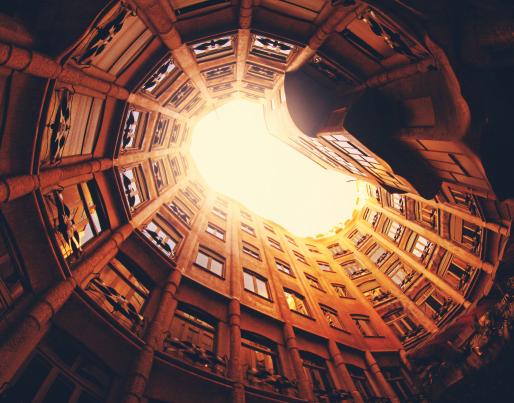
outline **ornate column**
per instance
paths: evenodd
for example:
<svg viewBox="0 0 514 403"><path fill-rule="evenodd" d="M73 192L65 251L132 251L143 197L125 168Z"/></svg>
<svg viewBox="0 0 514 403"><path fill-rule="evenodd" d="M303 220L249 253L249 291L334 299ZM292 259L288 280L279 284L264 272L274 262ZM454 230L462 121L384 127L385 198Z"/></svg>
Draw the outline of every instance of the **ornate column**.
<svg viewBox="0 0 514 403"><path fill-rule="evenodd" d="M393 403L399 403L400 401L391 386L387 381L384 376L379 366L374 357L369 350L365 350L365 359L367 364L371 371L375 376L375 378L378 382L379 385L382 390L382 392L386 394Z"/></svg>
<svg viewBox="0 0 514 403"><path fill-rule="evenodd" d="M4 388L11 380L45 333L51 320L71 296L76 286L82 282L87 276L105 266L117 253L122 243L130 236L135 228L130 222L120 227L99 247L89 256L76 266L69 278L60 282L43 295L10 332L0 347L0 391Z"/></svg>
<svg viewBox="0 0 514 403"><path fill-rule="evenodd" d="M145 344L135 359L127 381L126 390L122 401L126 403L137 403L142 400L151 371L153 363L155 351L161 351L165 333L170 321L174 314L177 304L175 297L176 292L179 286L182 276L182 271L176 267L169 276L162 290L159 306L145 336Z"/></svg>
<svg viewBox="0 0 514 403"><path fill-rule="evenodd" d="M343 381L348 390L353 397L355 403L364 403L363 399L360 393L357 389L344 362L340 351L337 345L333 340L329 339L328 344L328 349L331 356L336 366L338 375Z"/></svg>

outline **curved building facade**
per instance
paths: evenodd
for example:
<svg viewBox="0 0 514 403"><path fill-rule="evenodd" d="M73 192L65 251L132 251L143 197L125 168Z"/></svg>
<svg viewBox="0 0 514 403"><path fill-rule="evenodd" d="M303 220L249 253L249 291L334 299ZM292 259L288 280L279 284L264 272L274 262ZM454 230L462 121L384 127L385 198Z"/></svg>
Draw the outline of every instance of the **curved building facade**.
<svg viewBox="0 0 514 403"><path fill-rule="evenodd" d="M514 289L511 227L513 215L511 112L512 6L503 2L386 1L270 0L187 0L53 1L0 5L0 402L405 402L511 400L511 389L491 383L498 362L509 361ZM207 185L190 155L191 131L204 115L229 101L240 98L261 104L269 132L325 168L355 177L358 195L352 218L315 237L300 237Z"/></svg>

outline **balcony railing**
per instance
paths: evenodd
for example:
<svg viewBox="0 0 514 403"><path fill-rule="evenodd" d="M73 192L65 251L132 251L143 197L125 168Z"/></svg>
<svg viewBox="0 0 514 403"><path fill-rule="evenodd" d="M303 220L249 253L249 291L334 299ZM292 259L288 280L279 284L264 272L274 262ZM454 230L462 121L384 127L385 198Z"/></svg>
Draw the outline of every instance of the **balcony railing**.
<svg viewBox="0 0 514 403"><path fill-rule="evenodd" d="M290 380L284 375L273 373L265 368L256 368L248 367L246 371L246 378L249 384L256 387L286 395L292 396L297 394L297 385L295 381Z"/></svg>
<svg viewBox="0 0 514 403"><path fill-rule="evenodd" d="M215 353L202 347L196 345L186 340L181 340L168 334L164 339L164 343L163 351L181 360L201 368L222 376L227 376L227 357L218 355Z"/></svg>
<svg viewBox="0 0 514 403"><path fill-rule="evenodd" d="M99 273L97 273L91 279L85 288L86 293L98 304L112 315L112 317L135 333L141 335L145 325L145 318L141 315L133 304L124 296L119 293L115 288L108 285L102 280ZM109 312L109 306L111 309Z"/></svg>

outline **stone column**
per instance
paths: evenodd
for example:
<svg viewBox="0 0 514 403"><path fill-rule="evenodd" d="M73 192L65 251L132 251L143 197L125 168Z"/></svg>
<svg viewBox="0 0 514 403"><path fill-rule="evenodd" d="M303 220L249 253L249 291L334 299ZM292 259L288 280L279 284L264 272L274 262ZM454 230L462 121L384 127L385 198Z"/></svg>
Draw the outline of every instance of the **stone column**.
<svg viewBox="0 0 514 403"><path fill-rule="evenodd" d="M344 362L340 351L337 345L333 340L328 340L328 349L331 356L336 366L338 375L342 380L344 384L353 397L355 403L364 403L363 399L359 391L358 391Z"/></svg>
<svg viewBox="0 0 514 403"><path fill-rule="evenodd" d="M391 386L385 378L379 366L374 357L369 350L365 350L365 359L368 366L371 371L374 375L383 393L385 393L388 398L394 403L399 403L400 401Z"/></svg>
<svg viewBox="0 0 514 403"><path fill-rule="evenodd" d="M230 378L234 380L233 393L233 403L245 403L245 393L243 381L243 377L241 363L241 338L240 315L240 302L237 298L233 298L229 304L229 324L230 346L230 355L228 372Z"/></svg>
<svg viewBox="0 0 514 403"><path fill-rule="evenodd" d="M177 304L175 297L176 292L179 286L182 276L181 270L175 269L169 276L162 291L159 306L145 336L145 344L135 359L130 373L128 377L125 394L122 400L125 403L137 403L141 402L143 397L153 364L155 352L161 350L166 329L174 314Z"/></svg>
<svg viewBox="0 0 514 403"><path fill-rule="evenodd" d="M105 266L117 254L122 243L130 236L134 229L133 225L129 223L120 227L99 247L75 267L70 277L60 282L43 295L9 333L0 346L0 391L4 388L12 379L20 367L25 361L46 332L50 321L62 307L71 296L76 286L85 280L87 276Z"/></svg>
<svg viewBox="0 0 514 403"><path fill-rule="evenodd" d="M0 203L4 203L24 196L39 188L55 185L64 180L71 178L77 178L81 176L90 174L106 170L112 167L112 161L104 158L102 159L95 159L71 165L61 166L43 170L39 174L33 175L24 175L5 178L0 181Z"/></svg>

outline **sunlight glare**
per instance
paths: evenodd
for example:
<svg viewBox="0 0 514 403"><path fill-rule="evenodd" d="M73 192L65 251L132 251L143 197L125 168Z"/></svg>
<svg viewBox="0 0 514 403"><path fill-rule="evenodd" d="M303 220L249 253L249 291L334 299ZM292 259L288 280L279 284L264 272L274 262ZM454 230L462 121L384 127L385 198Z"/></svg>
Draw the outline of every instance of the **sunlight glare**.
<svg viewBox="0 0 514 403"><path fill-rule="evenodd" d="M298 236L313 236L327 231L337 224L351 217L356 201L356 186L351 177L332 170L323 168L313 161L269 133L264 117L262 105L248 101L238 100L230 102L211 112L201 119L195 126L192 138L191 153L200 174L213 189L238 201L255 213L266 219L272 220Z"/></svg>

